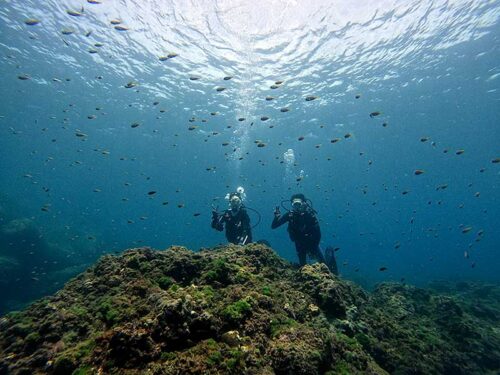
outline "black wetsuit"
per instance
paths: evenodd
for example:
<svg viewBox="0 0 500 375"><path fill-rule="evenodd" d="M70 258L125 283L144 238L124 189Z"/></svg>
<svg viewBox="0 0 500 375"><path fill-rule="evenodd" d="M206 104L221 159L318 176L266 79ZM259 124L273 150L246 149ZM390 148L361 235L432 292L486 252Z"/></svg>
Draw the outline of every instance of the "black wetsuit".
<svg viewBox="0 0 500 375"><path fill-rule="evenodd" d="M320 262L325 263L324 257L320 250L319 245L321 238L321 233L318 220L313 211L308 207L304 212L294 212L292 211L285 214L283 216L275 215L271 227L274 229L288 222L288 231L290 238L295 244L300 266L305 265L307 254L316 259Z"/></svg>
<svg viewBox="0 0 500 375"><path fill-rule="evenodd" d="M219 231L223 231L225 226L226 232L225 232L228 242L235 244L247 244L252 242L252 235L249 215L244 208L240 208L235 214L232 210L226 210L221 214L214 213L212 220L211 227Z"/></svg>

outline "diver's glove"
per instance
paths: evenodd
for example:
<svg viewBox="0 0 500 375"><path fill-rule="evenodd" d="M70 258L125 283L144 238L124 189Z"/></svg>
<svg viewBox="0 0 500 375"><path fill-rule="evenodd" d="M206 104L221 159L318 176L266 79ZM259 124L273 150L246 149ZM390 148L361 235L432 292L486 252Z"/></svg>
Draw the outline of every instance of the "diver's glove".
<svg viewBox="0 0 500 375"><path fill-rule="evenodd" d="M279 206L276 206L274 211L274 215L277 216L281 215L280 214L280 211Z"/></svg>

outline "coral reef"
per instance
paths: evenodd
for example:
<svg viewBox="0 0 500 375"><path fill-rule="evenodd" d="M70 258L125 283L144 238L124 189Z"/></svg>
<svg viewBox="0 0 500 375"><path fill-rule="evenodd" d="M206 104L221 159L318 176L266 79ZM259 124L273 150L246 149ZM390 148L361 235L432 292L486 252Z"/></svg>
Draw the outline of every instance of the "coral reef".
<svg viewBox="0 0 500 375"><path fill-rule="evenodd" d="M94 266L70 281L55 295L36 302L24 311L9 314L0 319L0 374L215 374L489 374L500 372L500 333L497 326L499 315L499 289L494 286L442 286L426 290L406 285L389 283L382 284L371 294L351 283L332 275L324 264L306 265L298 270L276 255L271 249L259 243L243 246L228 246L194 252L182 247L172 247L164 251L143 248L129 250L118 256L106 255Z"/></svg>

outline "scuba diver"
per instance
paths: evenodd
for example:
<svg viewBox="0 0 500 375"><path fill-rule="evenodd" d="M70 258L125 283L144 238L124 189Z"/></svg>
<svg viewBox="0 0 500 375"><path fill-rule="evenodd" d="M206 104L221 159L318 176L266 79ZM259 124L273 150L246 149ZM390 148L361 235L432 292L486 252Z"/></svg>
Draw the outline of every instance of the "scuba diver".
<svg viewBox="0 0 500 375"><path fill-rule="evenodd" d="M290 200L292 208L293 209L282 216L278 205L275 209L273 222L271 226L272 230L277 228L285 223L288 223L288 231L290 238L295 244L300 266L306 265L306 259L308 254L319 261L326 264L329 268L333 272L327 263L319 247L319 243L321 238L321 233L319 223L315 212L303 194L293 194Z"/></svg>
<svg viewBox="0 0 500 375"><path fill-rule="evenodd" d="M235 244L244 245L252 242L252 228L250 224L250 219L243 203L246 196L242 187L238 187L236 192L229 193L226 197L229 202L229 208L220 214L216 209L213 209L211 227L219 231L223 231L225 225L225 234L228 242Z"/></svg>

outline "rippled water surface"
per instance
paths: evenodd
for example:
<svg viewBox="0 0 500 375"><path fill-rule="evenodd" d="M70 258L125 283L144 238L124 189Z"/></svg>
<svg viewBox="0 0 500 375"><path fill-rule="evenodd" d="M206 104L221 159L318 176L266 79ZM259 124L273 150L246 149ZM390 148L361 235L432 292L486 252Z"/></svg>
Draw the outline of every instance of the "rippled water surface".
<svg viewBox="0 0 500 375"><path fill-rule="evenodd" d="M225 238L209 226L211 205L225 208L224 195L241 184L247 189L247 205L260 213L253 237L267 239L281 255L295 261L295 252L284 229L271 231L272 209L293 192L303 191L312 201L322 222L323 244L340 247L337 256L342 275L361 280L400 280L422 283L435 278L498 279L500 236L497 226L499 215L500 100L499 1L215 1L54 1L1 0L0 5L1 96L0 109L0 178L3 234L16 227L11 220L29 220L54 253L70 250L65 259L89 255L78 264L92 261L100 253L144 244L160 248L179 243L194 249L216 245ZM38 282L50 273L43 257L25 266ZM2 266L24 263L9 252L10 237L1 243L7 254ZM36 246L27 240L15 251L36 257ZM3 274L4 282L14 282L8 272ZM259 216L252 211L252 222L257 223ZM293 163L284 155L293 151Z"/></svg>

